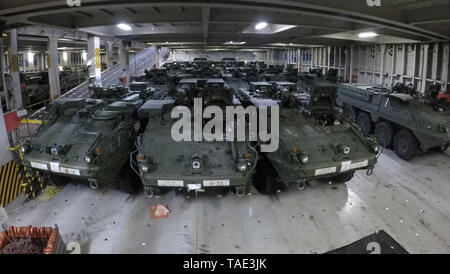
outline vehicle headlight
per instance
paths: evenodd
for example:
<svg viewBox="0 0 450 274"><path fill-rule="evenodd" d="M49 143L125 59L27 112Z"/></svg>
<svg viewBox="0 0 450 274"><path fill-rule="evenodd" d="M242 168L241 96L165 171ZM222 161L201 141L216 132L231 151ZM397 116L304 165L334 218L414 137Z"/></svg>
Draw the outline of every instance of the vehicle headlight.
<svg viewBox="0 0 450 274"><path fill-rule="evenodd" d="M20 147L20 151L24 154L25 153L29 150L29 146L26 144L25 144Z"/></svg>
<svg viewBox="0 0 450 274"><path fill-rule="evenodd" d="M340 145L339 148L340 151L345 154L349 154L351 150L350 147L349 147L345 145Z"/></svg>
<svg viewBox="0 0 450 274"><path fill-rule="evenodd" d="M142 172L148 172L149 171L149 167L147 165L143 165L140 167Z"/></svg>
<svg viewBox="0 0 450 274"><path fill-rule="evenodd" d="M86 155L84 159L86 163L90 164L92 161L92 160L91 156L87 155Z"/></svg>
<svg viewBox="0 0 450 274"><path fill-rule="evenodd" d="M379 151L379 146L375 144L373 146L373 151L376 153L380 152Z"/></svg>
<svg viewBox="0 0 450 274"><path fill-rule="evenodd" d="M55 147L52 147L50 151L52 155L57 156L59 155L59 149Z"/></svg>
<svg viewBox="0 0 450 274"><path fill-rule="evenodd" d="M308 163L309 159L308 155L304 154L302 154L298 157L300 158L300 162L303 164L304 164Z"/></svg>
<svg viewBox="0 0 450 274"><path fill-rule="evenodd" d="M192 168L197 169L198 169L202 166L201 165L200 161L196 160L195 159L192 163Z"/></svg>
<svg viewBox="0 0 450 274"><path fill-rule="evenodd" d="M238 163L237 167L239 171L243 172L246 171L247 167L247 162L244 160L240 160Z"/></svg>
<svg viewBox="0 0 450 274"><path fill-rule="evenodd" d="M448 133L449 132L449 128L445 126L440 126L439 128L441 132L446 133Z"/></svg>

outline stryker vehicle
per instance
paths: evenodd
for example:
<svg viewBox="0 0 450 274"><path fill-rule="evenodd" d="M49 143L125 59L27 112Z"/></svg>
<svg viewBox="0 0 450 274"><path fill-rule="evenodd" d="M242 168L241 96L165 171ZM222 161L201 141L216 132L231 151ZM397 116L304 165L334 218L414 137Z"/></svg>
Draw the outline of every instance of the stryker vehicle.
<svg viewBox="0 0 450 274"><path fill-rule="evenodd" d="M335 107L336 87L324 84L317 84L312 88L310 101L302 106L290 92L283 92L273 96L264 98L256 96L247 90L243 89L239 91L243 105L251 104L257 107L266 106L279 106L279 147L277 151L268 153L262 153L253 182L258 191L264 194L272 193L277 188L284 188L292 183L296 183L299 189L303 189L306 182L315 179L335 183L344 183L352 179L356 170L367 170L367 175L371 174L376 163L379 148L372 138L368 138L353 124L348 122L338 112ZM253 89L260 90L267 88L269 83L252 83Z"/></svg>
<svg viewBox="0 0 450 274"><path fill-rule="evenodd" d="M299 84L299 90L300 92L304 92L306 93L311 91L313 84L319 81L319 76L318 78L317 74L305 73L300 73L299 78L300 79Z"/></svg>
<svg viewBox="0 0 450 274"><path fill-rule="evenodd" d="M192 64L193 67L200 68L200 67L207 66L208 62L207 58L203 58L199 57L198 58L194 58Z"/></svg>
<svg viewBox="0 0 450 274"><path fill-rule="evenodd" d="M222 190L231 188L239 196L244 195L251 180L257 161L257 152L247 141L207 141L203 139L201 141L189 140L175 141L171 135L171 129L176 121L170 117L173 107L181 105L175 100L149 100L138 111L139 116L149 118L148 125L144 133L137 138L137 145L139 152L136 158L146 197L162 194L172 188L183 189L190 191L200 192L206 189L217 188ZM232 106L234 102L233 97L233 91L225 86L222 79L208 79L203 89L197 83L196 97L202 99L202 107L217 106L224 110L226 106ZM191 136L195 136L199 131L192 125ZM194 79L190 81L186 78L186 82L194 82L199 80ZM223 130L225 134L226 125L225 121ZM196 119L192 114L192 121ZM207 121L203 120L203 127Z"/></svg>
<svg viewBox="0 0 450 274"><path fill-rule="evenodd" d="M61 98L48 106L49 110L33 139L29 140L20 147L23 154L23 164L28 168L34 169L49 175L52 181L58 185L71 182L87 182L91 188L96 189L104 185L116 187L128 193L135 193L141 186L137 173L132 170L130 163L130 154L134 149L136 136L142 132L146 124L146 119L138 119L137 110L144 102L138 98L139 94L134 94L124 100L119 100L109 104L102 100L97 99L69 98Z"/></svg>
<svg viewBox="0 0 450 274"><path fill-rule="evenodd" d="M450 106L447 104L439 105L439 101L437 98L438 93L429 94L421 98L404 93L392 92L389 89L373 86L341 84L338 91L337 104L347 110L350 116L353 117L358 125L365 134L370 134L374 133L380 145L388 148L392 147L396 154L401 158L405 160L410 160L420 151L426 152L431 149L436 148L444 152L450 144L450 136L449 132L450 124Z"/></svg>
<svg viewBox="0 0 450 274"><path fill-rule="evenodd" d="M282 91L280 92L293 92L293 93L297 92L297 84L292 82L282 81L277 81L275 82L271 82L271 84L275 86L278 89Z"/></svg>
<svg viewBox="0 0 450 274"><path fill-rule="evenodd" d="M149 70L145 70L144 72L146 76L146 81L149 82L150 82L155 85L161 85L166 84L169 80L168 73L166 69L151 69Z"/></svg>
<svg viewBox="0 0 450 274"><path fill-rule="evenodd" d="M88 89L89 93L89 97L96 99L111 100L115 100L123 98L129 95L130 91L128 87L121 85L113 85L105 87L89 86Z"/></svg>

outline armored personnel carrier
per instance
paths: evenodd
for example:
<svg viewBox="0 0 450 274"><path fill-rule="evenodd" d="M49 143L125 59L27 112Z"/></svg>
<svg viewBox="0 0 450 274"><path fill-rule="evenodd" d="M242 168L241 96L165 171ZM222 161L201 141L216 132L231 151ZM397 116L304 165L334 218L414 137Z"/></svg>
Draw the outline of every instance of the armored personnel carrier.
<svg viewBox="0 0 450 274"><path fill-rule="evenodd" d="M127 98L110 103L100 99L62 98L50 104L48 112L33 139L26 142L21 148L23 155L23 163L26 167L38 170L44 174L48 174L55 184L61 184L71 182L87 182L94 190L103 185L108 185L116 187L129 193L133 193L139 189L140 185L138 175L131 169L130 160L130 153L135 149L134 145L137 135L141 133L145 127L146 120L137 118L137 109L142 105L143 101L139 99L139 95L135 94Z"/></svg>
<svg viewBox="0 0 450 274"><path fill-rule="evenodd" d="M279 147L277 151L268 153L262 153L257 168L257 172L254 177L254 184L258 191L264 194L272 193L277 187L283 188L292 183L296 183L299 189L303 189L307 181L318 179L334 183L343 183L351 180L356 170L367 170L367 175L371 174L377 160L378 146L372 138L368 138L354 125L346 121L335 108L336 86L315 83L310 93L310 100L302 105L291 92L287 91L276 93L266 97L262 96L260 92L252 92L240 89L238 98L246 105L249 103L257 107L264 106L279 106ZM268 83L251 83L252 90L262 90L272 86Z"/></svg>
<svg viewBox="0 0 450 274"><path fill-rule="evenodd" d="M405 160L410 160L420 151L425 152L431 149L436 148L444 152L450 144L450 136L449 132L450 124L450 108L448 104L440 102L437 98L438 93L428 94L423 97L413 96L408 94L410 89L406 92L393 92L390 89L372 86L341 84L338 91L337 104L348 110L349 117L354 117L358 125L365 134L374 134L381 145L388 148L392 147L396 154L401 158Z"/></svg>
<svg viewBox="0 0 450 274"><path fill-rule="evenodd" d="M198 192L213 188L224 189L231 189L239 196L244 195L251 180L257 161L257 152L247 141L226 141L195 139L195 135L202 133L189 123L187 127L191 127L190 139L176 141L172 138L171 131L174 123L178 122L171 118L171 112L175 106L182 105L183 100L148 100L139 110L139 116L149 118L149 122L144 134L138 137L137 142L139 153L136 158L145 192L147 197L161 194L172 188ZM233 91L225 86L222 79L210 79L206 80L190 79L185 79L180 89L189 89L194 92L196 98L201 98L202 107L215 106L223 109L227 106L233 106ZM192 97L189 104L185 104L185 110L191 112L191 106L199 102ZM224 134L227 127L223 121L224 126L222 129ZM196 118L192 114L192 122ZM196 89L192 89L195 85Z"/></svg>

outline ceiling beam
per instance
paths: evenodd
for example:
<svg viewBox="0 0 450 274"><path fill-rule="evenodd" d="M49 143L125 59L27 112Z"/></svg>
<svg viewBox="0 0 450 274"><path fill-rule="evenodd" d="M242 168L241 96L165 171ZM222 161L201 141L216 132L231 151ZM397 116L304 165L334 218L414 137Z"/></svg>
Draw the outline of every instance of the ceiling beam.
<svg viewBox="0 0 450 274"><path fill-rule="evenodd" d="M319 2L310 0L296 1L281 0L276 2L265 0L248 0L240 2L231 2L223 0L211 0L207 2L210 7L217 8L237 8L287 13L305 14L325 17L330 19L364 24L368 24L374 27L389 28L396 31L419 35L430 40L435 40L450 39L446 34L434 32L409 23L414 21L407 22L404 10L386 8L380 14L380 9L372 8L368 8L365 1L358 0L347 0L345 6L338 1L324 0ZM202 1L192 1L182 0L171 2L157 0L147 3L140 1L114 2L103 0L86 0L87 3L79 7L69 7L60 3L59 1L52 1L48 0L38 4L25 5L18 7L10 3L0 4L4 7L0 11L0 15L11 21L22 22L26 21L33 22L30 17L41 15L46 15L79 11L87 11L100 8L107 4L111 8L128 7L138 9L150 6L157 7L178 7L182 5L185 7L200 7L206 3ZM433 18L433 14L426 13L428 19Z"/></svg>
<svg viewBox="0 0 450 274"><path fill-rule="evenodd" d="M99 11L100 11L111 16L115 15L114 14L114 13L106 9L99 9Z"/></svg>

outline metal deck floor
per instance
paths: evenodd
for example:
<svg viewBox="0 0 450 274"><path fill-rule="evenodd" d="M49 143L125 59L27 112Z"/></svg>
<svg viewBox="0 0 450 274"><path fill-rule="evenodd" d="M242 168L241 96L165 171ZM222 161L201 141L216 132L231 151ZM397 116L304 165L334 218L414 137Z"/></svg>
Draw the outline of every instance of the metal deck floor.
<svg viewBox="0 0 450 274"><path fill-rule="evenodd" d="M21 226L27 225L48 226L58 224L65 242L80 242L82 253L322 253L350 243L382 228L411 253L450 253L450 152L419 155L410 162L400 160L391 150L385 150L372 176L368 177L362 171L357 173L352 181L344 185L331 185L315 182L310 183L302 192L294 187L272 196L262 196L252 189L252 195L238 198L231 191L219 198L214 193L199 193L198 197L192 194L170 192L163 197L148 199L142 194L131 196L114 190L94 191L83 185L67 185L50 201L43 203L36 201L24 203L19 199L6 208L10 219L7 224ZM167 219L150 220L150 204L167 203L171 211Z"/></svg>

